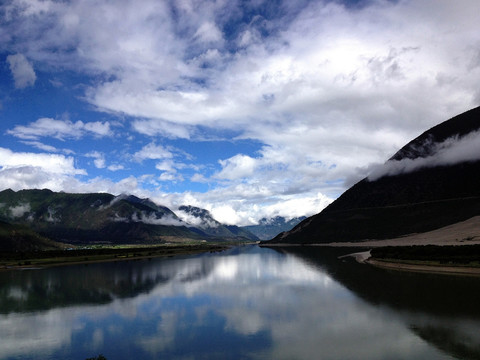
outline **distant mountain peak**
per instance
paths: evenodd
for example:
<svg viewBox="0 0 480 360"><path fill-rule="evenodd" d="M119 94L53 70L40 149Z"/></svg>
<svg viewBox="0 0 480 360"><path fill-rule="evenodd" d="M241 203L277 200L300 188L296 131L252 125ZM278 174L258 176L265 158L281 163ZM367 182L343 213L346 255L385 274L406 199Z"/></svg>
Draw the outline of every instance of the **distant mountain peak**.
<svg viewBox="0 0 480 360"><path fill-rule="evenodd" d="M272 218L264 218L260 219L258 225L243 226L243 228L253 233L262 240L268 240L273 238L280 233L287 231L291 229L300 222L306 218L302 217L293 218L288 220L281 216L276 216Z"/></svg>
<svg viewBox="0 0 480 360"><path fill-rule="evenodd" d="M183 205L178 208L177 214L186 222L194 226L199 227L203 229L208 228L216 228L222 225L221 223L214 219L210 212L208 210L189 205Z"/></svg>
<svg viewBox="0 0 480 360"><path fill-rule="evenodd" d="M74 194L55 192L48 190L22 190L17 192L10 190L0 191L0 221L13 226L21 226L42 237L62 242L87 244L92 243L159 243L177 238L181 241L189 240L210 240L219 241L258 240L254 235L237 227L228 227L215 220L207 210L188 206L183 207L183 213L189 216L189 222L185 222L167 207L155 204L152 200L124 194L117 196L104 193Z"/></svg>

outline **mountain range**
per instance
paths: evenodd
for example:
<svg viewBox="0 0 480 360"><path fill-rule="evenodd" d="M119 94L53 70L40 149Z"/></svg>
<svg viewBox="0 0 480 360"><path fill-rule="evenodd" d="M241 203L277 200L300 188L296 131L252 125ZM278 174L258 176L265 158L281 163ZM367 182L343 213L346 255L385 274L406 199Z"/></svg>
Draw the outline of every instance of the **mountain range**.
<svg viewBox="0 0 480 360"><path fill-rule="evenodd" d="M277 217L266 219L268 218L263 218L260 220L258 225L254 225L244 226L243 228L252 233L262 240L269 240L273 238L280 233L287 231L291 229L296 225L307 218L305 217L296 217L288 220L281 216L275 216Z"/></svg>
<svg viewBox="0 0 480 360"><path fill-rule="evenodd" d="M33 250L63 247L67 244L127 243L147 244L189 241L250 241L269 239L282 232L267 243L323 243L389 239L413 234L424 233L469 220L480 215L480 127L480 106L457 116L430 129L408 143L382 165L371 169L370 174L350 188L321 212L306 219L298 218L287 220L281 217L261 220L258 225L242 227L225 225L215 220L207 210L191 206L182 206L175 212L148 199L143 199L130 195L116 196L104 193L72 194L47 190L25 190L15 191L8 189L0 192L0 250Z"/></svg>
<svg viewBox="0 0 480 360"><path fill-rule="evenodd" d="M423 233L461 222L480 215L480 106L433 127L405 145L384 164L372 170L369 176L360 181L350 188L321 212L304 220L291 230L278 235L271 243L323 243L389 239L416 233Z"/></svg>
<svg viewBox="0 0 480 360"><path fill-rule="evenodd" d="M236 226L226 226L213 219L208 211L190 206L180 207L179 212L183 215L183 219L165 206L158 205L148 199L143 199L130 195L116 196L104 193L72 194L47 190L28 190L14 191L9 189L0 192L0 249L34 248L38 245L43 248L45 244L56 246L54 242L74 244L125 243L150 244L191 240L222 241L232 241L259 240L256 236L246 230Z"/></svg>

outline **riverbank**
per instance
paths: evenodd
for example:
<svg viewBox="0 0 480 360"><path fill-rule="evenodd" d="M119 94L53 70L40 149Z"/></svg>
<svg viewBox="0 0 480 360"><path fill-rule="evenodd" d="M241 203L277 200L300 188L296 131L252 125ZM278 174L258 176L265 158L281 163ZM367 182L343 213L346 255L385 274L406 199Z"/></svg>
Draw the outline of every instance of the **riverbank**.
<svg viewBox="0 0 480 360"><path fill-rule="evenodd" d="M421 262L415 261L408 262L402 261L383 260L381 259L369 258L363 261L365 263L380 268L399 271L419 272L426 273L471 276L480 276L480 268L476 267L462 266L458 265L456 266L452 266L437 264L422 264Z"/></svg>
<svg viewBox="0 0 480 360"><path fill-rule="evenodd" d="M427 259L417 258L403 259L383 257L366 257L367 251L371 250L375 255L375 249L394 248L398 252L407 251L404 249L415 247L421 248L422 247L434 246L439 248L452 249L468 248L471 246L480 246L480 215L470 219L435 230L423 233L413 234L391 239L379 240L371 239L355 242L343 242L300 244L284 244L280 243L272 244L263 244L260 246L275 247L304 246L321 247L339 247L365 249L363 253L349 254L359 261L374 266L396 270L426 272L447 274L468 275L480 275L480 266L468 266L467 263L472 261L471 256L466 263L464 258L455 260L455 265L449 264L449 256L453 257L453 253L440 260L434 261L424 261ZM480 262L480 252L475 260Z"/></svg>
<svg viewBox="0 0 480 360"><path fill-rule="evenodd" d="M480 275L480 245L446 245L442 246L434 245L423 245L421 246L393 246L374 248L370 251L371 257L365 259L365 263L379 267L397 270L423 272L456 274L469 275Z"/></svg>
<svg viewBox="0 0 480 360"><path fill-rule="evenodd" d="M351 242L340 242L322 243L300 244L272 243L265 244L264 246L317 246L340 247L375 248L389 246L407 246L430 245L444 246L453 245L473 245L480 244L480 216L476 216L464 221L460 222L434 230L428 232L411 234L395 238L382 240L372 239L366 239L361 241Z"/></svg>
<svg viewBox="0 0 480 360"><path fill-rule="evenodd" d="M204 243L200 244L166 244L151 246L140 246L104 247L89 249L61 250L31 252L21 253L0 253L0 270L16 270L34 269L47 267L101 262L122 261L147 259L161 257L169 257L183 255L190 255L208 252L221 252L231 247L231 244L213 244Z"/></svg>

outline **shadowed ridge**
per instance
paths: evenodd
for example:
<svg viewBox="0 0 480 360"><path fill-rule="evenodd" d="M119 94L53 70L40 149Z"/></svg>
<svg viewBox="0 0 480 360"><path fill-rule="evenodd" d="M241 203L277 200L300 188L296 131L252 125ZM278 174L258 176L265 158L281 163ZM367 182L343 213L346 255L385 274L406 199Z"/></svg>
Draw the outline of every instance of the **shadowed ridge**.
<svg viewBox="0 0 480 360"><path fill-rule="evenodd" d="M361 241L367 239L388 239L412 233L421 233L459 222L480 214L480 188L477 183L480 178L480 161L466 161L451 165L424 167L408 173L381 177L374 181L363 179L349 189L320 213L304 220L290 231L281 234L272 240L273 243L321 243L355 241ZM410 142L395 154L391 159L398 160L430 156L435 149L433 145L451 138L461 137L480 128L480 106L435 126Z"/></svg>

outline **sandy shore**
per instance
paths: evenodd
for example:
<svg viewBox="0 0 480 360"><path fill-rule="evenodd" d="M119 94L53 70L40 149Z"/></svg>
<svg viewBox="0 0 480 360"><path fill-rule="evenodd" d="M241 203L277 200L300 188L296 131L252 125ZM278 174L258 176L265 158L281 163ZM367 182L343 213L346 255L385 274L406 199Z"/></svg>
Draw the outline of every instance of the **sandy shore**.
<svg viewBox="0 0 480 360"><path fill-rule="evenodd" d="M480 215L467 220L435 230L426 233L412 234L396 238L384 240L368 240L357 242L336 242L321 244L271 244L274 246L298 246L333 247L347 247L371 249L376 247L393 246L436 245L438 246L455 245L473 245L480 244ZM396 262L389 262L371 258L369 251L366 251L345 255L353 257L358 261L374 266L396 270L434 273L464 275L469 275L480 276L480 268L457 266L425 265L423 264L411 264Z"/></svg>
<svg viewBox="0 0 480 360"><path fill-rule="evenodd" d="M463 266L454 266L432 265L413 264L409 264L397 262L393 262L385 261L377 259L370 258L363 261L367 264L381 268L402 271L419 272L430 273L443 274L469 276L480 276L480 268L471 267Z"/></svg>
<svg viewBox="0 0 480 360"><path fill-rule="evenodd" d="M373 239L356 242L338 242L315 244L304 244L308 246L346 247L360 247L369 248L389 246L402 246L425 245L469 245L480 244L480 215L467 220L435 230L428 232L416 234L412 234L396 238L384 240L377 240ZM266 246L303 246L303 244L269 244Z"/></svg>
<svg viewBox="0 0 480 360"><path fill-rule="evenodd" d="M370 240L357 243L334 243L328 245L332 246L357 246L368 247L391 246L431 245L469 245L480 244L480 215L467 220L435 230L429 232L417 234L412 234L397 238L385 240Z"/></svg>

